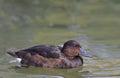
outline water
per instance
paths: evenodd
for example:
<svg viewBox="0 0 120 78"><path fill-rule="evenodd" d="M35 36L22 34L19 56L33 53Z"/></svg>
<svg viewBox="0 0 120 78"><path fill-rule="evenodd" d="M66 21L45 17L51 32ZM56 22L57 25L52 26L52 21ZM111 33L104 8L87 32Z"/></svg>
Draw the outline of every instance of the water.
<svg viewBox="0 0 120 78"><path fill-rule="evenodd" d="M119 2L119 0L95 0L97 1L91 0L83 0L85 1L79 0L73 0L70 4L69 0L59 1L60 0L52 1L53 0L44 1L44 0L40 2L37 0L31 1L25 0L27 1L17 0L18 1L12 0L1 0L0 3L0 11L1 9L0 16L0 78L102 78L120 78L120 35L119 37L120 31L119 32L120 27L120 23L119 14L120 10L118 8L120 7ZM93 58L91 59L83 57L84 61L85 62L83 66L77 68L67 69L42 68L37 67L33 67L21 69L13 67L17 64L10 64L9 61L13 59L13 58L7 55L6 56L6 51L11 50L17 50L33 46L39 44L48 44L59 45L70 39L74 39L80 42L83 47L89 54L93 56Z"/></svg>

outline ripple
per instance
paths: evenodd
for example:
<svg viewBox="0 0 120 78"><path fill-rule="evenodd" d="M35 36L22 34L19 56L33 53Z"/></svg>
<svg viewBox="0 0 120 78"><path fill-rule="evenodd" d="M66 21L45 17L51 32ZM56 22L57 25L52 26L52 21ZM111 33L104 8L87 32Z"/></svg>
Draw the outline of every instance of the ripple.
<svg viewBox="0 0 120 78"><path fill-rule="evenodd" d="M61 76L56 76L44 75L30 75L26 77L29 78L65 78Z"/></svg>

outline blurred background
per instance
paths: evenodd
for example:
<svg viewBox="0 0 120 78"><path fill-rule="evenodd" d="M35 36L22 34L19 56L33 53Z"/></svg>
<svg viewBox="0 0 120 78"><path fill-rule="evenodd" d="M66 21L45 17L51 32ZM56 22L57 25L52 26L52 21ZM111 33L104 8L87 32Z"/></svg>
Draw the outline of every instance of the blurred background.
<svg viewBox="0 0 120 78"><path fill-rule="evenodd" d="M0 0L0 78L44 78L57 78L61 77L66 78L82 78L105 77L109 77L116 78L120 76L119 72L120 72L120 35L119 37L120 31L120 0ZM48 44L59 45L70 39L74 39L80 42L80 43L83 47L84 48L89 50L87 52L94 56L94 58L92 59L88 59L84 58L85 62L85 66L81 67L77 69L67 69L63 70L55 69L36 68L22 69L15 69L13 64L9 64L8 61L13 58L11 57L6 55L6 51L11 50L16 50L25 48L40 44Z"/></svg>

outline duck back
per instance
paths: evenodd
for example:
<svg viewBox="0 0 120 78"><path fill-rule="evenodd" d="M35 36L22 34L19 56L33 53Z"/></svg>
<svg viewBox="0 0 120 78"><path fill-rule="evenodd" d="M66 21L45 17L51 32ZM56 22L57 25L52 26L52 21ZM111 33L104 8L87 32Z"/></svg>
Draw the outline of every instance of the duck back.
<svg viewBox="0 0 120 78"><path fill-rule="evenodd" d="M51 58L59 58L61 53L60 54L61 50L61 47L57 46L49 45L39 45L29 48L17 51L18 52L15 52L18 57L19 57L19 54L20 56L23 52L23 54L30 53L32 55L36 55L36 54L40 55L44 57Z"/></svg>

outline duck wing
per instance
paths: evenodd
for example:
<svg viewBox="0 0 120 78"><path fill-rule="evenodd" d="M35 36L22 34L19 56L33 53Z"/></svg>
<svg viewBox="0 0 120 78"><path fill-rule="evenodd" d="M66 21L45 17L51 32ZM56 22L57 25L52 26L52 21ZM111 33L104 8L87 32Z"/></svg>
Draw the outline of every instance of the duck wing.
<svg viewBox="0 0 120 78"><path fill-rule="evenodd" d="M20 56L18 55L27 54L25 53L30 53L32 55L38 54L44 57L49 58L59 58L61 53L61 47L57 46L49 45L36 45L38 46L33 46L33 47L21 50L20 50L16 52L15 52L18 57Z"/></svg>

